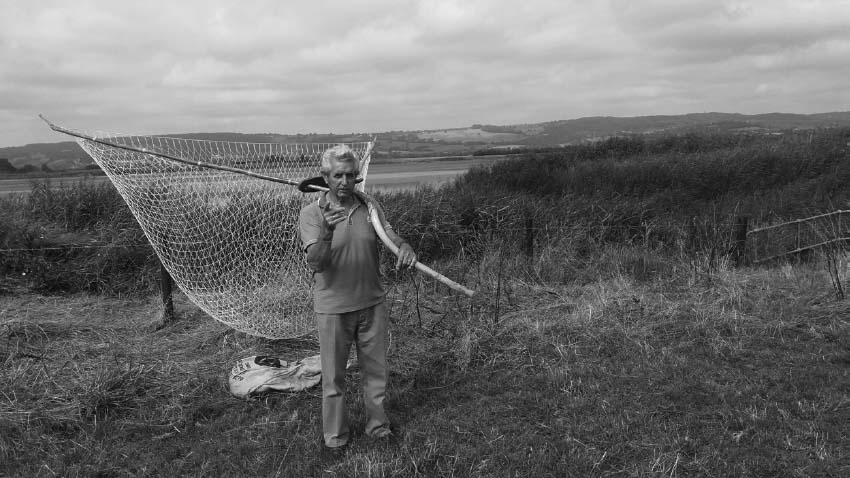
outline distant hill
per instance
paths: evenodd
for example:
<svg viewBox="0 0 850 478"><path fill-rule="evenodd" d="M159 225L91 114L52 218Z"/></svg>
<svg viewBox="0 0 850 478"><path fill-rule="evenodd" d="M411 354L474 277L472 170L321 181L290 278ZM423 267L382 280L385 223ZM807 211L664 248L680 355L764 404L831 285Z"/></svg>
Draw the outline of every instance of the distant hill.
<svg viewBox="0 0 850 478"><path fill-rule="evenodd" d="M850 112L836 112L805 115L801 114L775 113L755 115L710 112L681 115L664 115L633 117L593 117L528 124L500 125L475 124L470 127L420 131L395 131L371 134L282 134L268 133L248 134L227 132L170 134L164 136L203 140L263 143L291 143L364 141L376 136L377 142L373 156L376 161L393 157L421 157L469 154L477 150L492 147L550 146L601 140L613 136L633 135L681 134L696 130L726 132L769 133L791 130L830 127L850 127ZM31 144L23 146L0 148L0 159L7 159L0 166L0 176L26 171L65 171L98 168L89 156L73 141Z"/></svg>
<svg viewBox="0 0 850 478"><path fill-rule="evenodd" d="M523 143L537 145L567 144L615 136L634 134L680 134L695 130L714 130L720 132L780 132L784 130L822 128L820 127L850 127L850 111L807 115L776 113L756 115L748 115L724 113L705 113L681 115L630 117L591 117L529 125L516 125L511 127L517 131L529 132Z"/></svg>

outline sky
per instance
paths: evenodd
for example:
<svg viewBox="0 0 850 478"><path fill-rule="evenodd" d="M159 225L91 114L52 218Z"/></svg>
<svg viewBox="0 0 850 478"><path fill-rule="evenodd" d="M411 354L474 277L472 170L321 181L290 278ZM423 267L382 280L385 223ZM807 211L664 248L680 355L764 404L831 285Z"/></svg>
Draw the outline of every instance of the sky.
<svg viewBox="0 0 850 478"><path fill-rule="evenodd" d="M806 114L850 110L850 1L782 0L432 0L287 1L149 0L141 2L94 0L0 0L0 147L71 139L51 130L38 117L38 113L61 125L79 130L145 134L207 132L280 133L362 133L466 127L476 123L502 125L571 119L589 116L634 116L718 112L750 114L777 112Z"/></svg>

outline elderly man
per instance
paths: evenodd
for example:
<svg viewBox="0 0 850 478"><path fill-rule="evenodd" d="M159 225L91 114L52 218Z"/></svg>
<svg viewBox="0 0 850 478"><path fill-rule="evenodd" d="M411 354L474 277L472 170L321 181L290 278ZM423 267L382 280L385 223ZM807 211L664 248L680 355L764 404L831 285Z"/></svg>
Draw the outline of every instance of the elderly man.
<svg viewBox="0 0 850 478"><path fill-rule="evenodd" d="M357 356L362 376L365 409L368 415L364 434L374 438L387 438L391 434L389 421L383 408L388 374L386 357L388 320L385 299L386 292L379 274L378 237L372 225L365 197L354 190L359 172L359 161L355 153L346 145L338 145L324 152L322 157L321 172L330 189L300 211L299 223L301 239L307 262L313 271L313 298L320 344L322 379L322 403L323 435L325 446L333 450L342 450L349 440L349 427L344 395L344 382L348 355L352 342L356 343ZM375 204L387 235L400 250L396 264L396 269L415 266L416 255L410 246L399 237L386 222L379 206Z"/></svg>

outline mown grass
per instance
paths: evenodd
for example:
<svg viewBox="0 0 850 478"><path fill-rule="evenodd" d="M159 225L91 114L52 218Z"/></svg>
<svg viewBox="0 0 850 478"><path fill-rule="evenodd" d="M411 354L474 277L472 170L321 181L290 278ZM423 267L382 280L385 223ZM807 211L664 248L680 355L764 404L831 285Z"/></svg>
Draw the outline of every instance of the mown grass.
<svg viewBox="0 0 850 478"><path fill-rule="evenodd" d="M850 422L850 334L847 302L837 299L836 284L847 282L847 259L841 248L783 264L733 268L729 248L730 217L742 212L765 221L839 204L846 199L846 188L827 188L841 160L841 133L826 132L805 143L785 140L789 147L691 136L661 144L619 140L527 160L528 176L507 163L492 171L476 170L448 188L380 196L392 222L434 268L479 291L474 300L453 295L421 276L388 273L392 327L388 411L397 429L395 440L381 445L363 437L358 371L347 380L354 439L346 455L334 457L321 453L319 389L295 394L270 394L250 403L229 396L225 376L237 359L262 352L293 360L318 352L314 336L276 342L247 336L215 322L178 295L178 320L159 331L161 306L152 294L156 274L137 265L103 278L125 286L109 289L42 288L43 279L22 284L7 277L32 270L33 257L3 260L8 293L0 298L0 378L7 385L0 394L0 475L27 476L842 476L850 473L848 426ZM25 244L44 231L57 244L62 233L83 235L110 244L114 221L105 213L59 212L36 216L23 207L3 209L11 220L2 237L5 244ZM790 149L813 160L806 175L770 174L755 191L732 185L694 190L700 176L722 166L722 158L747 147L752 152L774 151L778 161L758 159L767 168L795 168ZM55 276L79 278L94 256L66 254L53 258L69 270ZM89 191L78 199L42 203L41 210L87 211ZM680 164L671 187L650 186L672 163ZM560 190L541 187L559 173L558 164L573 172L562 177ZM822 197L803 195L807 185L821 187ZM659 174L634 174L644 162ZM612 179L586 188L593 175ZM781 197L782 201L759 203L758 197Z"/></svg>

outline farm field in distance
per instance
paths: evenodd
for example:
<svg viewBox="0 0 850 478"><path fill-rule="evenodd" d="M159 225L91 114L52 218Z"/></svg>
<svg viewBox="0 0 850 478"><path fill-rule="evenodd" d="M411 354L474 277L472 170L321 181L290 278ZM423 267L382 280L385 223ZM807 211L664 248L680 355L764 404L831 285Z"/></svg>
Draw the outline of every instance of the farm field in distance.
<svg viewBox="0 0 850 478"><path fill-rule="evenodd" d="M734 245L733 227L743 215L754 228L850 207L850 163L845 130L824 130L794 136L692 134L650 139L633 136L527 155L458 174L443 186L375 192L395 230L411 243L427 265L477 291L474 299L458 296L423 276L392 271L393 260L384 253L392 333L387 410L395 426L395 438L378 444L364 437L358 370L353 368L346 383L354 436L349 450L340 457L321 453L321 401L318 387L301 393L272 393L250 402L232 398L227 389L227 373L239 358L263 353L294 361L319 351L314 336L277 341L249 336L217 322L176 292L177 321L162 323L157 261L134 221L112 187L97 185L0 197L0 277L0 379L7 385L0 397L0 476L496 476L758 476L833 477L850 475L850 307L845 290L850 271L844 242L760 264ZM62 248L84 241L93 248ZM836 231L817 231L825 241Z"/></svg>

